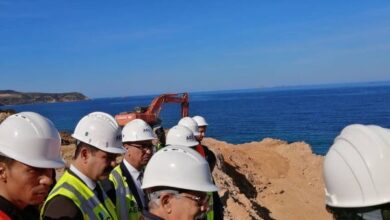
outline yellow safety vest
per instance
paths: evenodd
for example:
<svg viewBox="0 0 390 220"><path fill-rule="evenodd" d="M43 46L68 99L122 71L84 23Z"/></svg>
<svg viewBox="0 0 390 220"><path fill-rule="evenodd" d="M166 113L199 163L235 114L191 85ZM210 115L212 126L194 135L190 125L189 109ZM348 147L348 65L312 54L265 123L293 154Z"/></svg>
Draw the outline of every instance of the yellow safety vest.
<svg viewBox="0 0 390 220"><path fill-rule="evenodd" d="M214 219L214 215L213 200L213 192L209 192L207 193L210 197L209 204L210 209L207 213L207 220L212 220Z"/></svg>
<svg viewBox="0 0 390 220"><path fill-rule="evenodd" d="M165 147L162 143L158 143L156 146L156 152Z"/></svg>
<svg viewBox="0 0 390 220"><path fill-rule="evenodd" d="M79 179L73 175L66 171L62 177L58 181L50 193L43 206L41 210L41 218L42 220L46 204L53 198L58 195L64 196L72 200L82 213L85 220L118 220L115 210L114 205L103 190L103 194L104 204L100 201L95 193ZM100 185L96 187L101 187Z"/></svg>
<svg viewBox="0 0 390 220"><path fill-rule="evenodd" d="M122 173L121 169L119 164L118 166L114 168L109 177L110 181L113 182L116 193L116 204L117 216L122 220L136 220L140 219L142 213L140 209L137 204L136 200L133 194L130 190L125 177Z"/></svg>

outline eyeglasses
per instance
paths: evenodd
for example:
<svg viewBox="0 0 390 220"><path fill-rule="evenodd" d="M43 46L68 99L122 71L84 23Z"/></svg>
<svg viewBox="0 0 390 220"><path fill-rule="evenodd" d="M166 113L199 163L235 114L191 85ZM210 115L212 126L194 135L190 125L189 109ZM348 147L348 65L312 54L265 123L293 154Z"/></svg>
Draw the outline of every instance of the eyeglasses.
<svg viewBox="0 0 390 220"><path fill-rule="evenodd" d="M132 146L140 150L147 151L147 150L151 150L156 146L151 143L139 144L129 143L126 145Z"/></svg>
<svg viewBox="0 0 390 220"><path fill-rule="evenodd" d="M184 197L192 200L196 202L198 206L202 206L206 208L207 211L209 208L209 204L210 198L211 198L209 194L205 193L200 196L193 195L188 192L190 191L182 191L167 189L168 190L164 190L152 192L148 194L148 196L150 200L159 199L163 194L167 193L175 197L179 198Z"/></svg>
<svg viewBox="0 0 390 220"><path fill-rule="evenodd" d="M201 196L197 196L188 194L178 193L180 194L176 194L176 196L188 198L194 201L200 206L208 205L209 199L210 201L210 196L207 194Z"/></svg>

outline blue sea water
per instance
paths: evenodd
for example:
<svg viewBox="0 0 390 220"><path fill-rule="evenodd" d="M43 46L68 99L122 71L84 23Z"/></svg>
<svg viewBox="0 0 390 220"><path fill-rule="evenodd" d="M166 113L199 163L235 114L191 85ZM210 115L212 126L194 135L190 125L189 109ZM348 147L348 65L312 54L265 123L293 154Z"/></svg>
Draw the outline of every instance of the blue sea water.
<svg viewBox="0 0 390 220"><path fill-rule="evenodd" d="M385 127L390 127L390 84L381 86L370 86L298 89L268 90L248 90L217 92L208 92L190 93L190 114L205 116L210 125L207 132L208 136L234 144L256 141L269 137L285 140L289 142L304 141L311 145L315 153L324 155L341 129L351 123L375 124ZM10 106L3 106L2 109L10 108L19 111L34 111L42 114L51 119L59 130L72 131L80 118L90 112L95 111L103 111L113 115L120 112L133 110L135 106L147 106L155 96L137 96L133 97L103 98L79 102L24 105ZM177 123L180 117L180 106L173 104L166 104L160 114L165 128L169 128Z"/></svg>

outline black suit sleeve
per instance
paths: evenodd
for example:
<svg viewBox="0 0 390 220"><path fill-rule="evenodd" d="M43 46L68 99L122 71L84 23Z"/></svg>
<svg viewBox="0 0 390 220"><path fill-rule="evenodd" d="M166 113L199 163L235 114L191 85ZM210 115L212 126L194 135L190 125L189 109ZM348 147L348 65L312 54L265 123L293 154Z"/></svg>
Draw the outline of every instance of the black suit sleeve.
<svg viewBox="0 0 390 220"><path fill-rule="evenodd" d="M64 196L59 195L48 201L50 202L46 205L46 209L44 210L43 219L46 220L82 220L83 218L82 212L80 210L72 200Z"/></svg>

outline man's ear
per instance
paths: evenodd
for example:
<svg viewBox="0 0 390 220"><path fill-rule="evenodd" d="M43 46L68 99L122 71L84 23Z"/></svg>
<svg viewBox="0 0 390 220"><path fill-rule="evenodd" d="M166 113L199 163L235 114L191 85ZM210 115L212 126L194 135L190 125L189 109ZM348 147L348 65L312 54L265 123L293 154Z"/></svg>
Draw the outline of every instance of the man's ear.
<svg viewBox="0 0 390 220"><path fill-rule="evenodd" d="M172 197L173 199L172 195L167 194L160 196L160 203L162 208L166 213L170 214L172 211Z"/></svg>
<svg viewBox="0 0 390 220"><path fill-rule="evenodd" d="M8 167L7 166L4 162L0 162L0 181L5 182L7 181L7 171Z"/></svg>
<svg viewBox="0 0 390 220"><path fill-rule="evenodd" d="M83 147L80 149L80 156L82 160L83 158L83 161L87 162L88 158L89 160L90 154L89 156L90 152L87 148Z"/></svg>

